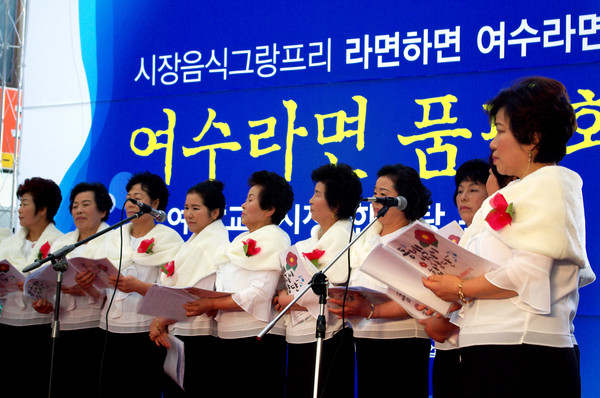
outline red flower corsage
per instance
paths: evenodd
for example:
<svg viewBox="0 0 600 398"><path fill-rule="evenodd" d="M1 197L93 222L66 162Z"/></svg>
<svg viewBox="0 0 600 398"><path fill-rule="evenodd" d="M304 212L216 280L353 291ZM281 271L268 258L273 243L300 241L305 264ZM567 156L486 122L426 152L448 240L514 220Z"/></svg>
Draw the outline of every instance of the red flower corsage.
<svg viewBox="0 0 600 398"><path fill-rule="evenodd" d="M153 253L154 239L155 238L150 238L152 239L146 239L141 242L137 250L138 253L144 253L151 254Z"/></svg>
<svg viewBox="0 0 600 398"><path fill-rule="evenodd" d="M490 205L492 206L492 210L488 214L485 219L493 230L497 231L501 229L507 225L511 224L514 214L513 205L512 203L508 204L506 200L502 194L498 193L490 201Z"/></svg>
<svg viewBox="0 0 600 398"><path fill-rule="evenodd" d="M316 249L309 253L302 253L304 257L305 257L316 267L318 267L318 260L322 257L325 252L324 250Z"/></svg>
<svg viewBox="0 0 600 398"><path fill-rule="evenodd" d="M167 277L171 277L174 273L175 269L174 261L171 261L164 265L162 265L160 266L161 270Z"/></svg>
<svg viewBox="0 0 600 398"><path fill-rule="evenodd" d="M258 243L253 239L249 239L245 241L242 241L245 254L248 257L252 256L259 253L261 249L255 245Z"/></svg>
<svg viewBox="0 0 600 398"><path fill-rule="evenodd" d="M49 242L47 242L43 244L40 249L37 256L38 260L42 260L42 259L46 258L50 250L50 246Z"/></svg>

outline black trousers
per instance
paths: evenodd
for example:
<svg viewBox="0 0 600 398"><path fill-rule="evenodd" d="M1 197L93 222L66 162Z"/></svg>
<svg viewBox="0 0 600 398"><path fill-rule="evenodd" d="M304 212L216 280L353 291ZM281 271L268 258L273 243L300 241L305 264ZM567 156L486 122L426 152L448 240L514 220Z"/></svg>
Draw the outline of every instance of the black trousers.
<svg viewBox="0 0 600 398"><path fill-rule="evenodd" d="M319 366L318 396L323 398L327 397L354 398L355 390L355 359L354 346L351 329L344 328L329 339L323 340L321 358ZM316 342L301 344L288 344L288 367L286 381L286 398L299 398L312 397L314 389L314 377L316 366Z"/></svg>
<svg viewBox="0 0 600 398"><path fill-rule="evenodd" d="M486 345L460 348L461 362L461 371L464 377L465 397L479 398L484 397L559 397L564 398L581 396L581 387L576 350L572 348L560 348L524 344L520 345Z"/></svg>
<svg viewBox="0 0 600 398"><path fill-rule="evenodd" d="M7 385L14 385L21 396L42 397L48 397L51 360L52 333L51 324L25 326L13 326L0 324L0 338L3 343L2 354L3 361L2 370L2 378Z"/></svg>
<svg viewBox="0 0 600 398"><path fill-rule="evenodd" d="M283 397L286 367L286 337L268 334L259 340L255 337L235 339L221 339L219 346L220 353L218 362L220 378L216 381L219 385L219 397L223 398L227 397L236 398L248 396L255 396L279 398Z"/></svg>
<svg viewBox="0 0 600 398"><path fill-rule="evenodd" d="M460 370L460 353L458 348L449 350L436 350L432 372L432 392L434 398L464 398L463 374Z"/></svg>
<svg viewBox="0 0 600 398"><path fill-rule="evenodd" d="M429 356L431 348L431 339L415 338L391 339L371 339L355 338L356 347L358 394L358 398L400 396L411 397L420 397L427 398L429 394Z"/></svg>
<svg viewBox="0 0 600 398"><path fill-rule="evenodd" d="M167 376L163 394L163 398L201 397L218 397L221 390L221 386L218 380L222 372L219 366L215 365L220 354L219 344L221 340L212 336L176 336L184 342L185 365L184 376L184 391L174 380Z"/></svg>
<svg viewBox="0 0 600 398"><path fill-rule="evenodd" d="M158 347L149 337L148 332L127 334L108 332L102 366L100 387L101 391L101 397L113 398L118 397L129 398L134 397L161 398L164 384L167 377L163 369L165 354L163 347Z"/></svg>

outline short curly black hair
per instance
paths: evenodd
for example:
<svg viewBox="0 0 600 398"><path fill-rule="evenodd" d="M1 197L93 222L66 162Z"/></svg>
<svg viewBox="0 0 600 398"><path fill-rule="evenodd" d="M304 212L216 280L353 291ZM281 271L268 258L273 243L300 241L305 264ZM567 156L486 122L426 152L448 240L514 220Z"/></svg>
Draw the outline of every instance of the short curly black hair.
<svg viewBox="0 0 600 398"><path fill-rule="evenodd" d="M224 214L226 204L225 197L223 193L224 186L223 182L216 180L207 180L191 187L187 192L188 195L194 193L199 195L202 199L205 206L211 211L215 209L219 209L219 213L217 219L221 219Z"/></svg>
<svg viewBox="0 0 600 398"><path fill-rule="evenodd" d="M146 171L144 172L134 174L129 180L126 186L126 191L129 192L134 185L141 184L142 190L148 194L153 201L157 199L160 200L156 210L166 210L169 196L169 191L163 179L157 175Z"/></svg>
<svg viewBox="0 0 600 398"><path fill-rule="evenodd" d="M266 210L275 209L271 219L272 224L278 225L283 219L292 206L294 201L294 194L291 185L281 176L273 172L262 170L253 173L248 180L249 187L260 186L261 190L258 198L261 209Z"/></svg>
<svg viewBox="0 0 600 398"><path fill-rule="evenodd" d="M62 200L62 196L59 186L52 180L39 177L33 177L26 180L18 186L16 195L19 200L23 195L29 193L32 197L36 210L36 214L41 209L46 208L46 220L51 223L54 223L54 218L60 206Z"/></svg>
<svg viewBox="0 0 600 398"><path fill-rule="evenodd" d="M81 182L72 189L70 193L70 197L69 210L72 211L72 208L75 197L80 193L85 192L94 192L94 198L97 208L101 212L106 212L106 215L102 219L102 221L106 221L113 206L112 200L106 187L101 183L93 183Z"/></svg>
<svg viewBox="0 0 600 398"><path fill-rule="evenodd" d="M417 171L411 167L400 164L384 165L377 173L378 178L384 176L390 178L394 184L394 188L398 193L399 196L403 196L407 201L407 206L403 211L408 220L413 221L420 219L428 212L429 207L432 203L430 190L424 186Z"/></svg>
<svg viewBox="0 0 600 398"><path fill-rule="evenodd" d="M360 201L362 193L362 185L360 179L349 165L342 163L337 164L326 164L314 170L311 174L311 179L315 184L319 182L325 185L325 198L330 209L335 212L338 219L346 219L353 216L357 205Z"/></svg>
<svg viewBox="0 0 600 398"><path fill-rule="evenodd" d="M558 163L566 154L566 147L567 143L577 129L576 116L565 87L562 83L553 79L542 77L529 77L518 80L509 87L502 90L492 99L487 102L485 107L491 124L494 124L498 112L503 108L509 120L511 130L516 140L522 144L530 144L534 142L535 135L539 134L538 152L533 160L540 163Z"/></svg>

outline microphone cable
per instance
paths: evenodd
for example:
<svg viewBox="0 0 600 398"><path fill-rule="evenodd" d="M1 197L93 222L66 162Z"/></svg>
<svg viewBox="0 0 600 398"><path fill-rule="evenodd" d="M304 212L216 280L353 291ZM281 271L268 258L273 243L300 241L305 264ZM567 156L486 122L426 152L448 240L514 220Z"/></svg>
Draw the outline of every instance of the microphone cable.
<svg viewBox="0 0 600 398"><path fill-rule="evenodd" d="M105 323L106 327L105 331L104 342L101 358L100 367L99 383L98 388L99 394L99 398L102 398L102 378L104 371L104 362L107 349L108 342L109 324L108 318L109 312L116 294L118 283L120 278L121 272L123 249L123 225L119 226L120 236L119 261L118 266L116 284L107 307L105 317ZM123 215L125 204L124 202L121 212L121 222L123 219Z"/></svg>
<svg viewBox="0 0 600 398"><path fill-rule="evenodd" d="M352 246L350 246L347 251L347 278L345 284L344 282L345 287L342 302L342 329L337 333L342 333L342 337L332 357L331 365L327 371L327 375L323 379L323 383L320 389L320 396L321 398L326 391L326 387L332 370L335 366L338 355L344 344L345 339L350 338L346 334L348 329L352 330L351 326L346 326L345 311L345 305L347 297L352 268L351 265L351 250ZM352 242L352 238L354 230L355 222L356 216L351 217L352 220L350 233L348 243ZM354 210L355 215L361 205L362 200L359 200Z"/></svg>

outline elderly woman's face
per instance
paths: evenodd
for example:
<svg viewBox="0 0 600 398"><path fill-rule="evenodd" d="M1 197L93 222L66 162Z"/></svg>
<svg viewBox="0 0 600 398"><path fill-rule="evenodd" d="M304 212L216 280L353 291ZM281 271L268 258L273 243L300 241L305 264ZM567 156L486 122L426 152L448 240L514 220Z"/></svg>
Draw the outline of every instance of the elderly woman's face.
<svg viewBox="0 0 600 398"><path fill-rule="evenodd" d="M189 193L186 197L184 212L184 217L189 229L193 233L198 233L215 220L218 215L218 209L211 211L204 204L202 196L197 193Z"/></svg>
<svg viewBox="0 0 600 398"><path fill-rule="evenodd" d="M95 199L95 195L93 191L85 191L77 194L74 199L71 208L71 212L75 225L80 232L85 234L94 233L97 231L102 221L102 218L106 215L106 211L100 212L98 209Z"/></svg>
<svg viewBox="0 0 600 398"><path fill-rule="evenodd" d="M148 193L144 190L143 190L141 182L133 185L127 193L126 200L131 198L149 205L153 208L157 208L159 204L159 199L152 200ZM137 205L127 201L125 207L127 217L130 217L140 211L140 209ZM142 217L136 218L131 221L133 223L139 223L146 222L153 218L151 214L144 214Z"/></svg>
<svg viewBox="0 0 600 398"><path fill-rule="evenodd" d="M379 197L395 197L399 196L399 192L396 191L393 180L387 176L382 176L377 179L374 191L374 196ZM379 218L379 222L384 226L398 224L407 225L408 221L403 211L395 207L390 207L385 216ZM376 214L384 205L377 203L372 203L373 210Z"/></svg>
<svg viewBox="0 0 600 398"><path fill-rule="evenodd" d="M471 223L474 215L481 206L481 205L488 195L485 184L468 180L464 180L459 185L455 200L461 219L465 222L468 227Z"/></svg>
<svg viewBox="0 0 600 398"><path fill-rule="evenodd" d="M40 209L40 211L37 211L33 198L33 196L29 193L24 193L20 199L20 205L18 210L18 214L20 225L23 227L31 229L33 227L46 221L46 214L45 209Z"/></svg>
<svg viewBox="0 0 600 398"><path fill-rule="evenodd" d="M490 144L493 162L496 166L499 174L517 176L521 178L525 176L529 170L529 150L527 146L518 142L515 137L510 127L510 121L503 108L501 108L496 115L496 124L497 134Z"/></svg>
<svg viewBox="0 0 600 398"><path fill-rule="evenodd" d="M324 223L333 223L335 217L334 213L330 208L325 197L326 193L326 186L322 182L318 182L315 186L314 193L312 197L309 202L310 206L311 216L313 220L320 224Z"/></svg>
<svg viewBox="0 0 600 398"><path fill-rule="evenodd" d="M259 199L262 187L254 184L249 191L246 200L242 205L242 210L241 219L243 224L252 232L264 226L271 224L271 219L274 209L268 210L263 210L260 206Z"/></svg>

